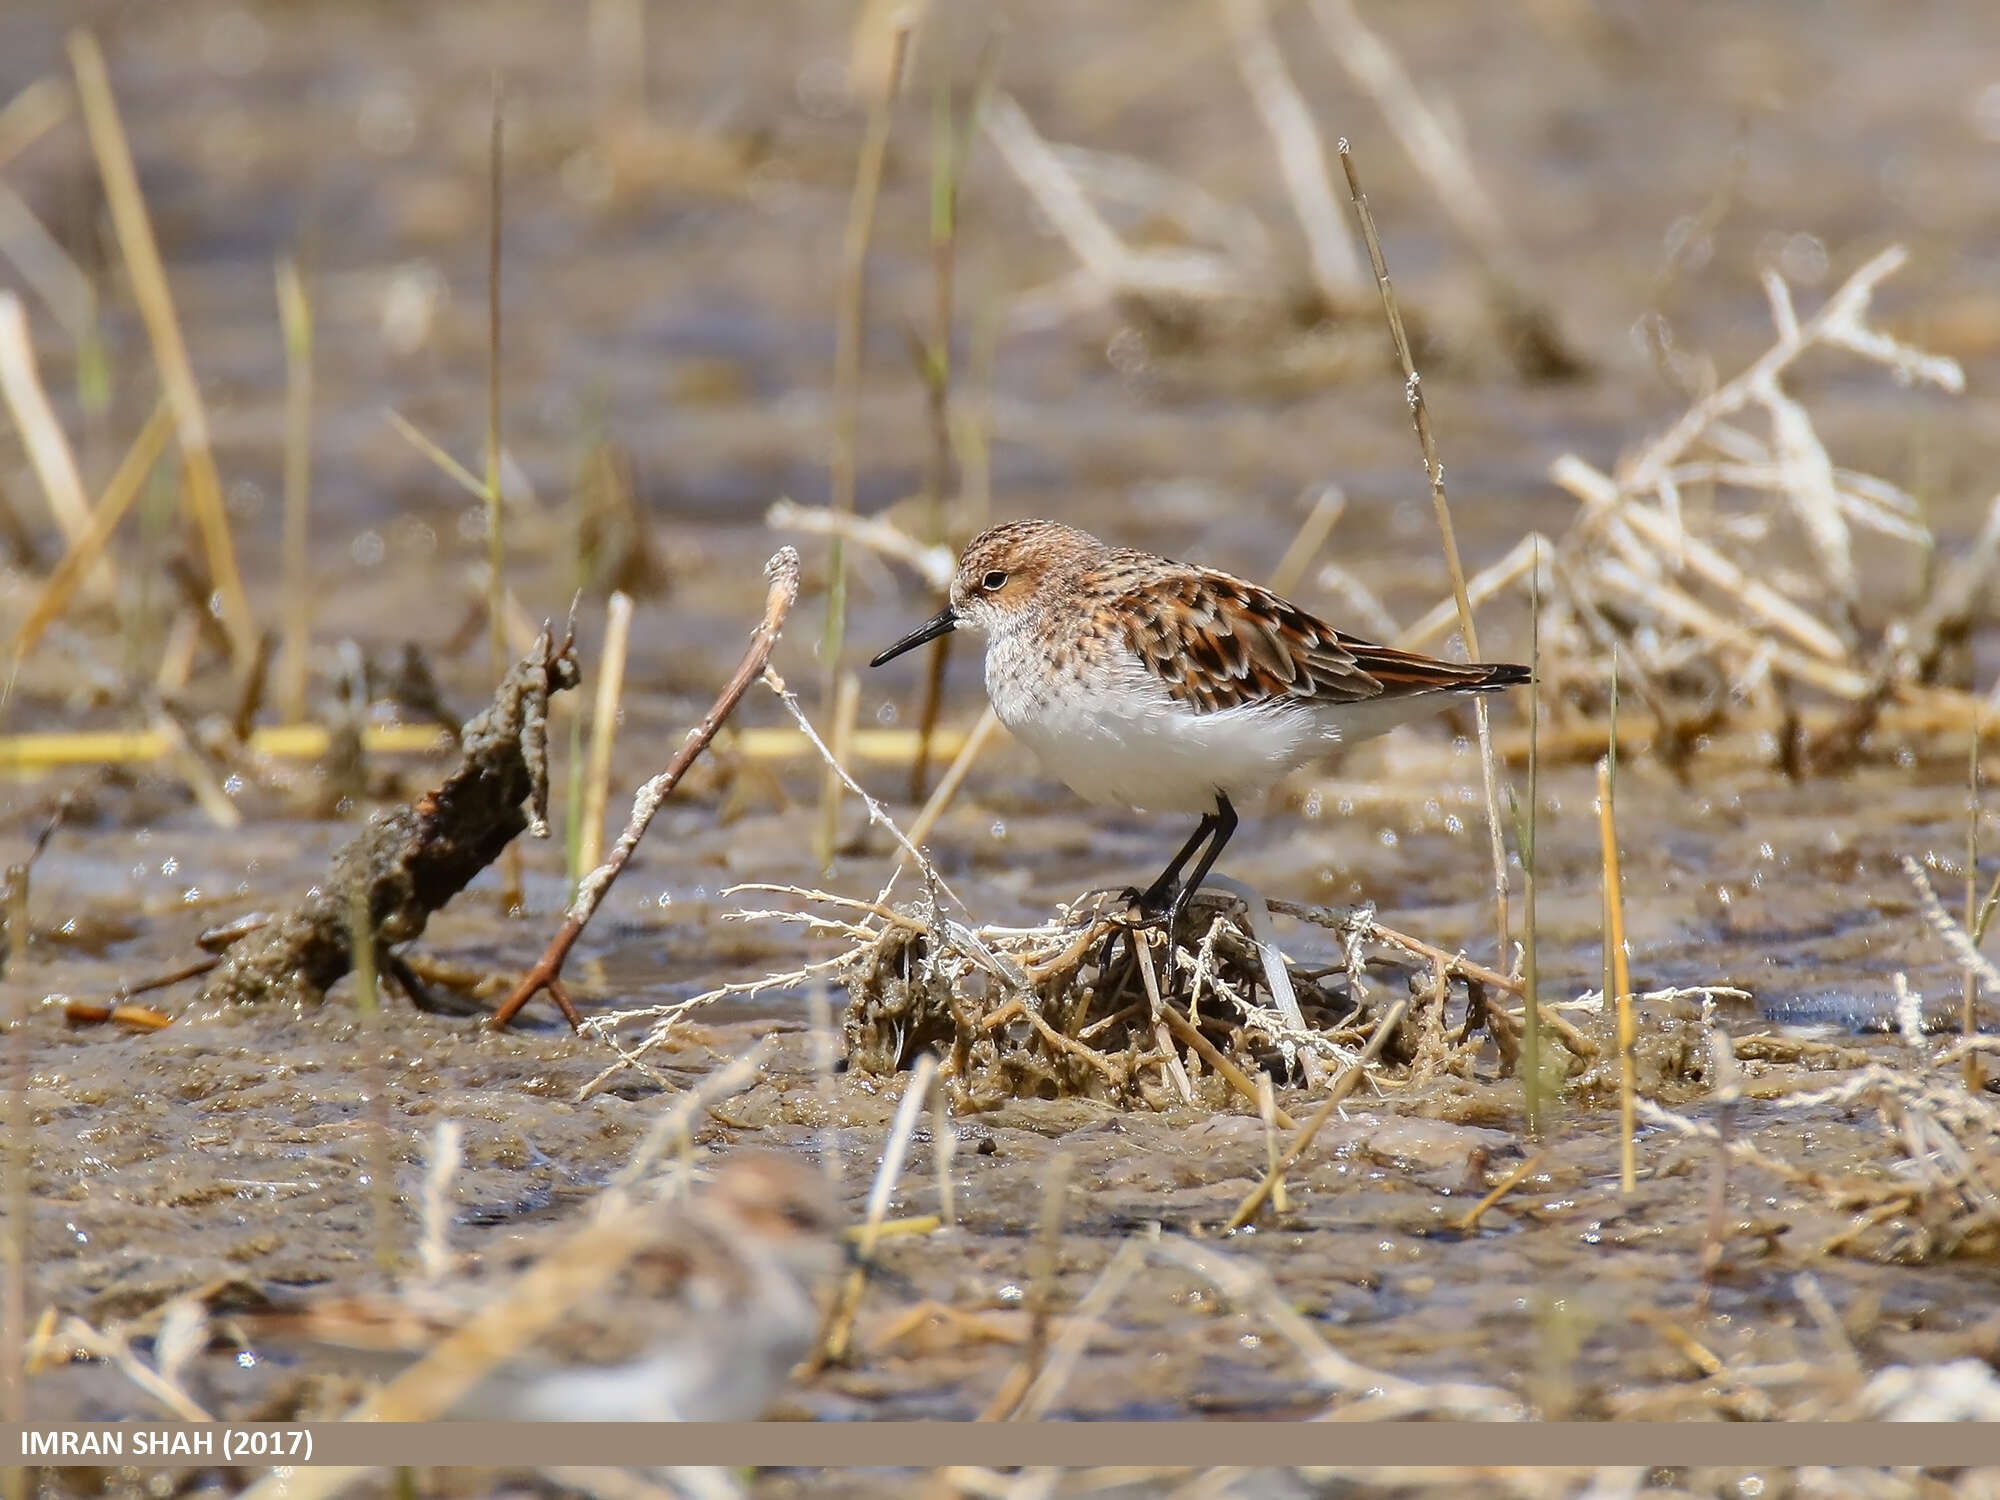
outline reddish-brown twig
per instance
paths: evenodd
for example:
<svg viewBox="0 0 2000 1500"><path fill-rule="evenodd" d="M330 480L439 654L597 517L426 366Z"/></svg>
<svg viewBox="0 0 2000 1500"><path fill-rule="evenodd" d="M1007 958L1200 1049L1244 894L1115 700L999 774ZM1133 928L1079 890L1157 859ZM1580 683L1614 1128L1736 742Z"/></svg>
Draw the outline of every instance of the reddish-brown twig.
<svg viewBox="0 0 2000 1500"><path fill-rule="evenodd" d="M505 1028L528 1001L546 989L575 1028L579 1023L560 976L569 952L617 877L622 872L655 813L732 713L750 684L762 674L798 594L800 565L796 550L786 545L770 559L764 570L769 586L763 617L741 662L705 716L662 771L644 784L635 796L627 826L607 858L582 881L562 925L541 956L488 1022L495 1029Z"/></svg>

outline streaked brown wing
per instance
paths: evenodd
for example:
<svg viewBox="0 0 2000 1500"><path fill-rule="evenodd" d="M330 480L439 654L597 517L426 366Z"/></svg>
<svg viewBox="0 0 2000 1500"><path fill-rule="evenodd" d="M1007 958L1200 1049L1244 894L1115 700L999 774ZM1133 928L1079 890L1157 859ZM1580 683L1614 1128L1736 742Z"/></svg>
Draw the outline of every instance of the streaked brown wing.
<svg viewBox="0 0 2000 1500"><path fill-rule="evenodd" d="M1189 568L1168 575L1137 578L1117 604L1126 615L1130 638L1142 661L1177 699L1204 714L1253 703L1296 700L1339 704L1481 685L1489 677L1484 667L1453 664L1349 636L1257 585L1213 571Z"/></svg>

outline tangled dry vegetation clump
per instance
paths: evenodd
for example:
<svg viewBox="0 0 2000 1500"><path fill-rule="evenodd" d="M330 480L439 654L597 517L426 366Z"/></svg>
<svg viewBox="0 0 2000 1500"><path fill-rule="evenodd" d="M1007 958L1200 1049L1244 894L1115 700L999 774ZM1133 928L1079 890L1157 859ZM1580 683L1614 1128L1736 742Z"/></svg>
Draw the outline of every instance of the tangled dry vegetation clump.
<svg viewBox="0 0 2000 1500"><path fill-rule="evenodd" d="M1018 1098L1086 1098L1128 1108L1261 1106L1259 1074L1319 1091L1334 1074L1359 1066L1376 1087L1403 1091L1445 1078L1463 1081L1449 1108L1470 1118L1502 1119L1517 1108L1522 1011L1521 982L1379 923L1371 908L1333 909L1264 901L1245 889L1205 889L1193 902L1179 942L1169 945L1159 927L1135 926L1119 898L1089 893L1034 926L974 926L949 916L932 896L892 904L887 893L868 901L791 887L751 886L738 891L781 895L795 905L734 913L735 919L796 924L815 942L841 944L835 955L784 973L589 1023L600 1037L639 1021L647 1032L606 1075L645 1063L694 1009L726 996L836 982L848 993L843 1042L851 1069L888 1076L934 1053L959 1110L990 1110ZM1637 997L1646 1022L1638 1053L1641 1078L1656 1094L1679 1099L1703 1072L1702 991L1669 991ZM1582 1099L1616 1087L1614 1019L1597 996L1540 1011L1552 1075ZM1320 930L1317 955L1288 954L1279 947L1273 914Z"/></svg>

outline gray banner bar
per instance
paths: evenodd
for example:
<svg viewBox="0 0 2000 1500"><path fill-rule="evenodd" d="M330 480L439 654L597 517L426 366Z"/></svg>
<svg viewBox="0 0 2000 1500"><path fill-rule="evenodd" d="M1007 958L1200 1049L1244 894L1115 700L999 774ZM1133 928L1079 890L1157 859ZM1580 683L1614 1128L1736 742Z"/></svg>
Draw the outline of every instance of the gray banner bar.
<svg viewBox="0 0 2000 1500"><path fill-rule="evenodd" d="M890 1423L612 1424L77 1424L0 1426L0 1462L11 1464L116 1464L145 1466L398 1465L428 1466L671 1465L894 1467L1055 1465L1278 1466L1440 1464L1516 1465L1953 1466L2000 1463L2000 1426L1989 1424L1625 1424L1051 1423Z"/></svg>

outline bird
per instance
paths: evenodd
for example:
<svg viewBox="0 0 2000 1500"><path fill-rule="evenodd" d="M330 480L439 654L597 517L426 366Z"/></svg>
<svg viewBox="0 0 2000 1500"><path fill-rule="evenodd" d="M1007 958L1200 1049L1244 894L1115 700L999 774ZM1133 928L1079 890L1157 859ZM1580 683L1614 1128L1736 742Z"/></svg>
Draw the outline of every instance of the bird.
<svg viewBox="0 0 2000 1500"><path fill-rule="evenodd" d="M834 1207L823 1174L779 1153L747 1150L732 1154L691 1198L622 1202L583 1228L559 1224L464 1273L386 1293L334 1296L237 1320L251 1344L335 1354L354 1372L395 1379L484 1315L495 1332L465 1339L467 1362L432 1360L446 1388L459 1392L437 1415L459 1421L743 1421L758 1418L813 1345L820 1322L815 1289L843 1260ZM547 1290L580 1296L516 1348L506 1332L510 1313L532 1319Z"/></svg>
<svg viewBox="0 0 2000 1500"><path fill-rule="evenodd" d="M1103 542L1083 530L1052 520L1030 519L995 525L971 540L959 560L943 610L871 659L873 668L960 627L986 636L984 683L996 718L1055 776L1088 802L1143 811L1199 814L1198 826L1155 881L1129 893L1145 917L1166 917L1171 930L1238 827L1235 803L1268 791L1283 776L1334 747L1374 735L1464 697L1530 681L1531 668L1510 662L1453 663L1349 635L1264 587L1221 571ZM1185 883L1180 873L1201 853Z"/></svg>

